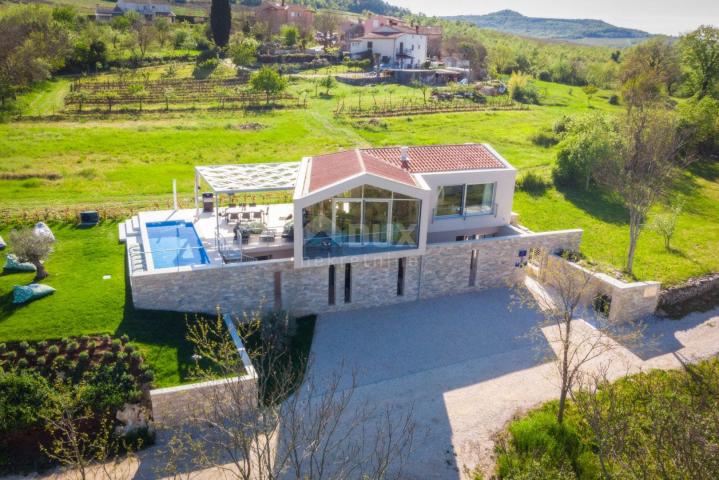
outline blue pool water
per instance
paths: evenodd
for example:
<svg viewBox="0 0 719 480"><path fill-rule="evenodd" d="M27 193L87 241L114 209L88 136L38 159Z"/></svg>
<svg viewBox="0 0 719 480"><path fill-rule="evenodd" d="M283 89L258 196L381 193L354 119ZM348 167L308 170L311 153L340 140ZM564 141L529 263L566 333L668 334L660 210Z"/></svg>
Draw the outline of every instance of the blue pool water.
<svg viewBox="0 0 719 480"><path fill-rule="evenodd" d="M164 222L150 222L146 224L149 245L155 269L192 265L209 264L210 260L192 223L181 221L166 221Z"/></svg>

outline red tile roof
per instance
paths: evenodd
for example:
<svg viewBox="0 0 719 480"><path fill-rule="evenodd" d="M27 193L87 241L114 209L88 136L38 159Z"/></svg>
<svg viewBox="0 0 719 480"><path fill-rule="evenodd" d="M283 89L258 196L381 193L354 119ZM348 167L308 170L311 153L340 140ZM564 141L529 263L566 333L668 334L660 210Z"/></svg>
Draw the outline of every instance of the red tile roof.
<svg viewBox="0 0 719 480"><path fill-rule="evenodd" d="M414 173L425 173L449 171L490 169L497 169L506 168L506 165L482 144L463 144L461 145L437 145L431 146L409 147L409 172ZM363 153L368 154L401 168L401 147L388 147L386 148L378 148L362 149Z"/></svg>
<svg viewBox="0 0 719 480"><path fill-rule="evenodd" d="M444 145L409 147L409 157L408 168L403 168L401 160L401 147L371 148L345 151L313 157L309 169L309 191L313 192L361 173L369 173L401 183L413 186L417 185L411 174L468 170L497 169L508 167L482 144L465 144L463 145Z"/></svg>
<svg viewBox="0 0 719 480"><path fill-rule="evenodd" d="M377 158L362 154L361 150L350 150L311 158L309 177L309 191L313 192L361 173L369 173L401 183L415 187L416 183L408 171Z"/></svg>

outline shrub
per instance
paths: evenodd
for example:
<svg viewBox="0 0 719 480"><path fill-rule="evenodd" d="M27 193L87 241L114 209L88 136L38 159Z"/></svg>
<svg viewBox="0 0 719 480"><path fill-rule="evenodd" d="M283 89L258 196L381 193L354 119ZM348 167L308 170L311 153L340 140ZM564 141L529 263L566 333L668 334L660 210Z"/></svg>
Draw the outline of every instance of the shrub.
<svg viewBox="0 0 719 480"><path fill-rule="evenodd" d="M39 349L43 349L47 348L48 344L48 342L44 340L37 343L37 348Z"/></svg>
<svg viewBox="0 0 719 480"><path fill-rule="evenodd" d="M615 94L614 94L610 96L609 100L609 104L614 105L619 105L620 101L619 96Z"/></svg>
<svg viewBox="0 0 719 480"><path fill-rule="evenodd" d="M18 360L17 364L18 368L23 369L27 368L29 364L28 360L26 358L22 358Z"/></svg>
<svg viewBox="0 0 719 480"><path fill-rule="evenodd" d="M36 356L37 352L34 348L29 348L25 351L25 355L28 357L32 358Z"/></svg>
<svg viewBox="0 0 719 480"><path fill-rule="evenodd" d="M108 334L104 334L103 336L102 334L101 340L105 343L109 343L112 339L110 335Z"/></svg>
<svg viewBox="0 0 719 480"><path fill-rule="evenodd" d="M142 374L142 376L143 380L147 382L151 382L153 381L155 377L154 375L154 371L150 369L146 369Z"/></svg>
<svg viewBox="0 0 719 480"><path fill-rule="evenodd" d="M28 347L29 349L29 344L27 341L23 341L19 343L19 348L23 351L25 351Z"/></svg>
<svg viewBox="0 0 719 480"><path fill-rule="evenodd" d="M85 351L82 351L78 356L78 360L82 363L88 363L90 358L89 352Z"/></svg>
<svg viewBox="0 0 719 480"><path fill-rule="evenodd" d="M93 340L92 340L88 342L87 341L86 347L88 350L92 350L96 348L98 343Z"/></svg>
<svg viewBox="0 0 719 480"><path fill-rule="evenodd" d="M66 356L64 355L59 355L54 358L53 362L54 366L59 367L61 367L65 365L66 361Z"/></svg>
<svg viewBox="0 0 719 480"><path fill-rule="evenodd" d="M567 131L572 120L571 116L564 115L556 121L553 127L553 132L556 134L563 134Z"/></svg>
<svg viewBox="0 0 719 480"><path fill-rule="evenodd" d="M130 356L131 360L137 364L141 363L142 359L142 355L141 352L137 351L133 351Z"/></svg>
<svg viewBox="0 0 719 480"><path fill-rule="evenodd" d="M70 341L66 346L66 350L68 353L72 353L76 352L79 348L79 343L75 341Z"/></svg>
<svg viewBox="0 0 719 480"><path fill-rule="evenodd" d="M15 360L17 357L17 352L15 351L7 351L4 355L6 359L11 360Z"/></svg>
<svg viewBox="0 0 719 480"><path fill-rule="evenodd" d="M36 365L42 367L44 367L46 364L47 360L45 356L38 356L36 360Z"/></svg>
<svg viewBox="0 0 719 480"><path fill-rule="evenodd" d="M111 351L107 351L103 352L103 359L107 361L113 360L115 356L115 354Z"/></svg>
<svg viewBox="0 0 719 480"><path fill-rule="evenodd" d="M553 146L559 143L557 136L551 133L544 132L540 132L531 136L531 140L535 145L547 148Z"/></svg>
<svg viewBox="0 0 719 480"><path fill-rule="evenodd" d="M607 318L609 314L611 307L611 297L605 294L597 294L592 302L592 306L596 314L602 317Z"/></svg>
<svg viewBox="0 0 719 480"><path fill-rule="evenodd" d="M59 347L56 345L51 345L47 350L49 354L53 355L57 355L59 352Z"/></svg>
<svg viewBox="0 0 719 480"><path fill-rule="evenodd" d="M116 352L120 350L122 346L122 343L120 339L114 339L111 344L111 346L112 350Z"/></svg>
<svg viewBox="0 0 719 480"><path fill-rule="evenodd" d="M549 183L545 181L545 179L538 174L532 171L529 171L517 180L517 188L528 193L542 195L549 186Z"/></svg>
<svg viewBox="0 0 719 480"><path fill-rule="evenodd" d="M530 76L514 72L510 78L508 85L509 94L512 99L518 102L523 103L539 104L539 93Z"/></svg>
<svg viewBox="0 0 719 480"><path fill-rule="evenodd" d="M123 334L120 338L121 342L124 344L128 343L129 341L129 336L127 334Z"/></svg>
<svg viewBox="0 0 719 480"><path fill-rule="evenodd" d="M38 424L51 396L51 392L47 381L37 373L16 371L0 375L0 437Z"/></svg>
<svg viewBox="0 0 719 480"><path fill-rule="evenodd" d="M0 343L0 354L5 353L7 347L5 343Z"/></svg>

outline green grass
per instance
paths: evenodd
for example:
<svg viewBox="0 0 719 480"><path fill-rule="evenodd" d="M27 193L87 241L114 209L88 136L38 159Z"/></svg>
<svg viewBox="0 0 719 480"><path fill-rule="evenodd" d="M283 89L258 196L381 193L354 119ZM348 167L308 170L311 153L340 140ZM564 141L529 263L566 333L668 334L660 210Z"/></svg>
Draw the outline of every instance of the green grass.
<svg viewBox="0 0 719 480"><path fill-rule="evenodd" d="M187 198L193 187L193 165L203 164L296 161L304 156L369 145L384 145L489 142L522 172L532 170L548 179L558 147L543 148L532 143L532 136L550 129L561 116L595 112L620 113L622 108L607 103L612 91L601 90L590 102L580 88L537 81L543 104L524 111L481 112L386 118L376 124L332 116L339 102L353 105L421 98L420 90L402 86L354 87L341 84L332 89L330 97L316 96L314 82L295 78L288 89L293 95L308 95L309 108L259 113L226 112L154 113L142 116L96 117L79 120L0 123L0 174L56 173L62 176L59 180L35 179L0 180L0 197L14 199L6 208L18 210L79 203L132 202L170 199L172 178L177 178L180 193ZM665 251L658 235L648 230L641 235L635 266L636 277L645 280L655 279L669 285L706 272L719 270L719 258L713 253L719 246L719 173L716 167L702 166L691 169L676 190L687 197L685 212L681 215L673 252ZM544 195L533 196L520 192L516 195L514 208L521 216L522 223L537 231L583 227L585 233L582 250L592 260L622 268L628 243L627 213L615 202L598 197L598 192L548 190ZM19 100L32 111L50 113L48 105L57 105L64 79L37 89ZM261 123L265 128L256 131L237 128L247 122ZM151 67L153 75L166 67ZM180 68L186 74L189 66Z"/></svg>
<svg viewBox="0 0 719 480"><path fill-rule="evenodd" d="M0 342L19 340L42 340L89 334L106 333L116 335L126 334L136 343L155 372L157 386L170 386L191 380L188 372L192 364L192 345L185 340L186 315L170 312L138 311L132 307L125 280L124 246L117 243L117 223L105 223L87 230L64 225L51 225L58 241L46 265L50 276L42 282L58 290L51 296L23 306L12 306L12 287L32 282L34 274L0 274ZM110 275L111 279L103 280L104 275ZM5 253L0 258L4 265ZM7 238L5 230L0 233Z"/></svg>

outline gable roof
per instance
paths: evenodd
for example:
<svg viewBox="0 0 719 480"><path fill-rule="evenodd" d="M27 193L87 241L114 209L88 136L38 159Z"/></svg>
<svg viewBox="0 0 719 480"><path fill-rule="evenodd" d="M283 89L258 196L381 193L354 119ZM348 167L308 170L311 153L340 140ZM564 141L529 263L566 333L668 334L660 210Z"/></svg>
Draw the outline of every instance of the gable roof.
<svg viewBox="0 0 719 480"><path fill-rule="evenodd" d="M309 173L309 192L313 192L363 173L371 174L414 187L418 186L411 174L406 170L369 155L364 154L361 150L357 149L313 157L310 160Z"/></svg>
<svg viewBox="0 0 719 480"><path fill-rule="evenodd" d="M313 192L363 173L369 173L396 182L415 187L419 185L412 174L511 168L484 144L463 144L461 145L441 145L408 147L408 162L403 167L401 159L401 147L368 148L351 150L313 157L309 159L308 180L308 192Z"/></svg>

